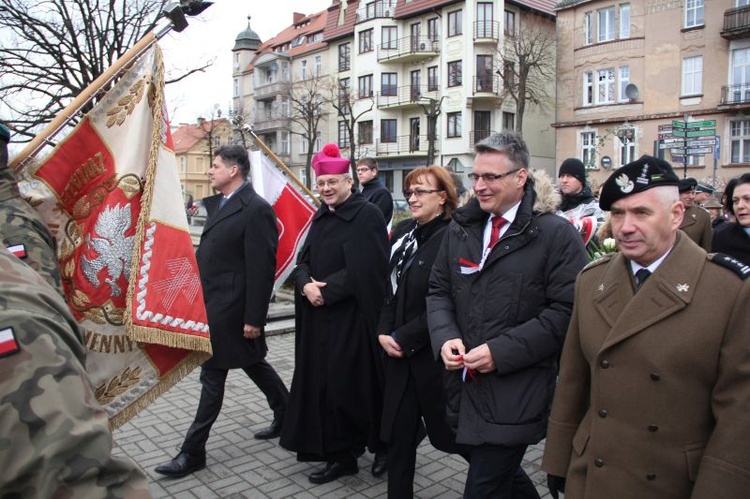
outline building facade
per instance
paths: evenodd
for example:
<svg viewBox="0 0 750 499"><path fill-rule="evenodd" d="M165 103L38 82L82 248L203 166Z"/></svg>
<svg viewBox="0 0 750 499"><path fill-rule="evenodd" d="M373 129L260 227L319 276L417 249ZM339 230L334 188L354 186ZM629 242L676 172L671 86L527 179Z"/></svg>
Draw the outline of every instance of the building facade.
<svg viewBox="0 0 750 499"><path fill-rule="evenodd" d="M528 0L524 2L432 0L394 0L358 1L334 0L328 10L307 17L295 14L294 24L251 54L240 48L235 54L235 110L253 108L254 130L299 174L307 161L307 137L290 116L296 113L294 104L285 105L281 85L265 94L268 71L289 71L289 79L301 87L300 79L318 79L319 100L323 103L314 149L326 142L337 142L347 157L375 156L386 184L398 196L406 172L428 162L444 165L463 175L471 170L474 143L495 131L516 127L517 106L504 87L509 65L514 63L507 40L523 33L527 22L539 25L554 38L553 0ZM532 152L532 166L554 172L554 97L544 106L526 108L523 131ZM272 131L260 117L265 109L272 112L274 107L290 114L274 122ZM548 80L549 95L554 96L554 79Z"/></svg>
<svg viewBox="0 0 750 499"><path fill-rule="evenodd" d="M671 162L680 176L689 176L721 188L730 178L750 170L750 66L750 1L746 0L631 0L626 2L607 0L562 0L557 7L557 73L556 164L568 157L579 157L586 164L592 184L600 184L614 169L644 154L657 155Z"/></svg>

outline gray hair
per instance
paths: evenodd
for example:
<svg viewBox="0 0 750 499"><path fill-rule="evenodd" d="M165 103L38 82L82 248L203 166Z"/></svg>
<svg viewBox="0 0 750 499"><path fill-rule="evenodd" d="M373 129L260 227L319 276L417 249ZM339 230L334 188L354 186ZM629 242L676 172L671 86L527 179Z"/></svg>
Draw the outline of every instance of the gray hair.
<svg viewBox="0 0 750 499"><path fill-rule="evenodd" d="M476 155L488 153L503 153L515 167L528 169L530 161L530 154L527 146L521 135L515 131L505 130L498 133L494 133L474 145Z"/></svg>

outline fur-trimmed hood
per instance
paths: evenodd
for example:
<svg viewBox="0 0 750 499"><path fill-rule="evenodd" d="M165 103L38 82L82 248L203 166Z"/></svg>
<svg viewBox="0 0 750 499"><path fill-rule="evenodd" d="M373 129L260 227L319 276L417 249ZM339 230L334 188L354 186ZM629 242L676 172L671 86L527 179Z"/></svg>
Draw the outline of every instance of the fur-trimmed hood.
<svg viewBox="0 0 750 499"><path fill-rule="evenodd" d="M550 176L544 170L529 170L529 176L533 182L532 186L537 195L533 206L534 213L555 213L561 202L561 196Z"/></svg>

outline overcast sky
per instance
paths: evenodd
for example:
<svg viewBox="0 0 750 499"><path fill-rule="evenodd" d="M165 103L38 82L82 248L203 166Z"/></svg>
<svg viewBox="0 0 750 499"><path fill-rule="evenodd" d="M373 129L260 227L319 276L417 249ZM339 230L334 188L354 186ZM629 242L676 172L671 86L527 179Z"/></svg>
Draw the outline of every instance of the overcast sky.
<svg viewBox="0 0 750 499"><path fill-rule="evenodd" d="M192 75L185 80L166 87L166 94L171 121L175 123L195 123L198 116L209 117L217 104L224 115L229 110L232 87L231 49L238 34L247 27L247 15L251 16L250 26L265 42L293 23L293 11L308 15L325 9L332 4L332 0L214 0L214 4L197 18L189 18L189 26L181 33L170 33L161 42L167 69L174 71L198 66L205 62L215 58L214 65L205 72Z"/></svg>

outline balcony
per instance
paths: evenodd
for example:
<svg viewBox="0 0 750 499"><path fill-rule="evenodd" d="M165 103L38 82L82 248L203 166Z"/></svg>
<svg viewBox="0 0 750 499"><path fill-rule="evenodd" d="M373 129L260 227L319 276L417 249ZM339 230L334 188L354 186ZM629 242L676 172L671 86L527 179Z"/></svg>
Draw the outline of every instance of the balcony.
<svg viewBox="0 0 750 499"><path fill-rule="evenodd" d="M289 123L289 118L285 116L279 111L266 111L260 110L254 114L253 127L258 130L273 130L288 127Z"/></svg>
<svg viewBox="0 0 750 499"><path fill-rule="evenodd" d="M407 36L394 41L387 42L378 46L378 62L384 63L389 62L407 63L408 62L418 62L430 59L439 54L439 42L436 37L420 36L417 37Z"/></svg>
<svg viewBox="0 0 750 499"><path fill-rule="evenodd" d="M403 86L396 88L391 88L384 92L377 93L377 106L381 109L408 108L426 104L429 99L438 99L439 87L434 87L429 92L426 86Z"/></svg>
<svg viewBox="0 0 750 499"><path fill-rule="evenodd" d="M396 137L394 141L390 141L376 140L375 147L377 156L405 156L426 155L428 151L428 144L427 135L406 135ZM436 151L439 150L439 137L436 137L435 144Z"/></svg>
<svg viewBox="0 0 750 499"><path fill-rule="evenodd" d="M478 142L484 139L495 132L494 130L471 130L469 134L470 146L471 148Z"/></svg>
<svg viewBox="0 0 750 499"><path fill-rule="evenodd" d="M359 23L373 19L380 18L391 18L395 10L396 0L377 1L370 3L363 7L357 9L355 23Z"/></svg>
<svg viewBox="0 0 750 499"><path fill-rule="evenodd" d="M721 36L729 40L741 38L750 37L750 6L744 6L726 10L724 14L724 19L723 28L721 32Z"/></svg>
<svg viewBox="0 0 750 499"><path fill-rule="evenodd" d="M736 85L730 85L722 86L721 91L721 101L719 107L721 109L741 109L750 108L750 84L740 84Z"/></svg>
<svg viewBox="0 0 750 499"><path fill-rule="evenodd" d="M500 77L492 74L486 74L473 77L473 91L474 99L489 98L497 98L500 91Z"/></svg>
<svg viewBox="0 0 750 499"><path fill-rule="evenodd" d="M485 21L474 21L473 36L474 42L478 44L483 43L488 43L497 44L500 39L500 25L499 21L494 21L489 20Z"/></svg>
<svg viewBox="0 0 750 499"><path fill-rule="evenodd" d="M255 85L253 96L256 100L264 100L281 94L288 88L289 82L280 80L266 80Z"/></svg>

